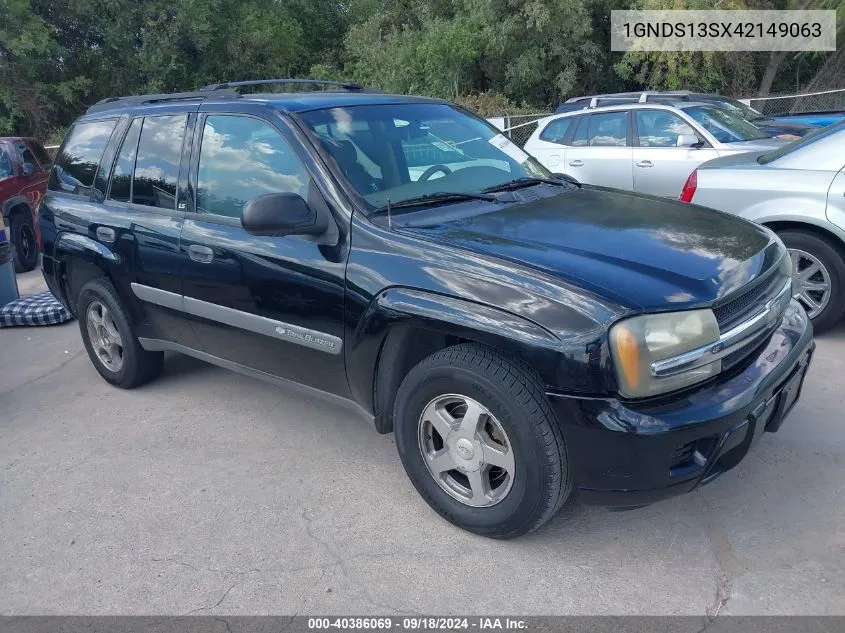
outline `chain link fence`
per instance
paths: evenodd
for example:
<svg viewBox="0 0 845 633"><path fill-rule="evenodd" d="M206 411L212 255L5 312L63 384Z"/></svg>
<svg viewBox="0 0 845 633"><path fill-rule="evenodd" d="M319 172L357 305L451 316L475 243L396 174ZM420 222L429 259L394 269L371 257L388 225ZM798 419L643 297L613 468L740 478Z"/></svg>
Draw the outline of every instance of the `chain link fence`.
<svg viewBox="0 0 845 633"><path fill-rule="evenodd" d="M840 111L845 110L845 89L834 90L803 94L753 98L742 100L753 108L765 115L807 113L829 111Z"/></svg>
<svg viewBox="0 0 845 633"><path fill-rule="evenodd" d="M501 130L503 134L520 147L523 147L531 135L537 128L539 120L551 114L552 113L534 113L536 114L514 115L506 115L499 117L492 117L488 119L492 124Z"/></svg>

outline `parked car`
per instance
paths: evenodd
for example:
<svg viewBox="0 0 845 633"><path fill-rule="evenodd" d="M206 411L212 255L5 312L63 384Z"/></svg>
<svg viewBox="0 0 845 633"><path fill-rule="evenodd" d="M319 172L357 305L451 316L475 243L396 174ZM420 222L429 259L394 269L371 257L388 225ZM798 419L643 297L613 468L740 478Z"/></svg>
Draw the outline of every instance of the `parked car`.
<svg viewBox="0 0 845 633"><path fill-rule="evenodd" d="M766 151L783 145L786 141L773 139L737 115L713 105L696 102L686 102L677 106L658 103L631 103L595 107L548 117L542 120L525 145L525 149L551 171L567 174L584 183L611 187L659 196L677 198L678 192L692 169L703 162L721 156L751 151Z"/></svg>
<svg viewBox="0 0 845 633"><path fill-rule="evenodd" d="M546 169L484 121L444 100L369 92L351 84L329 84L330 91L241 95L233 82L194 93L129 97L97 104L72 125L62 146L39 215L44 239L43 270L49 287L78 317L83 342L96 370L111 384L130 389L160 374L164 350L183 353L226 368L326 397L361 414L383 433L394 431L401 462L419 494L444 518L469 531L500 538L512 537L544 524L577 488L583 502L632 507L693 490L736 465L764 431L776 431L796 401L813 349L811 322L791 294L791 261L779 239L766 228L716 211L557 180ZM417 174L425 154L437 161ZM355 456L349 456L350 477L358 470ZM314 468L319 468L320 446L314 446ZM64 175L79 183L68 192Z"/></svg>
<svg viewBox="0 0 845 633"><path fill-rule="evenodd" d="M732 112L750 122L769 136L793 140L815 130L819 125L804 121L776 119L765 115L738 100L719 95L686 91L642 91L601 95L576 97L568 100L557 109L556 113L568 111L587 105L596 99L598 105L612 105L624 102L661 103L672 105L680 105L686 102L708 103Z"/></svg>
<svg viewBox="0 0 845 633"><path fill-rule="evenodd" d="M839 321L845 312L845 171L845 153L845 121L825 128L772 152L726 157L707 162L693 171L681 193L681 200L725 211L768 226L777 232L789 250L793 263L793 289L796 297L804 306L818 331L828 329Z"/></svg>
<svg viewBox="0 0 845 633"><path fill-rule="evenodd" d="M839 110L831 111L803 112L773 114L770 118L778 123L791 124L799 124L819 126L825 126L835 124L845 119L845 111Z"/></svg>
<svg viewBox="0 0 845 633"><path fill-rule="evenodd" d="M36 209L46 189L47 179L51 164L50 156L39 142L31 138L13 137L0 138L0 203L4 220L10 234L9 238L15 249L15 272L29 271L36 267L38 261L39 237L37 226Z"/></svg>

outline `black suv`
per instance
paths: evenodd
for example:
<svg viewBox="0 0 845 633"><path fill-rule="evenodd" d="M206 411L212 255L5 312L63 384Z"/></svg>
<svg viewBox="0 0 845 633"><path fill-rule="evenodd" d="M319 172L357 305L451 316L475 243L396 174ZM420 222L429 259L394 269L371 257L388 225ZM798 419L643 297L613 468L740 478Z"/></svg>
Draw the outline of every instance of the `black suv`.
<svg viewBox="0 0 845 633"><path fill-rule="evenodd" d="M764 430L776 431L798 397L814 344L808 318L791 296L791 265L784 246L769 229L701 207L579 184L553 175L487 123L453 104L435 99L377 93L346 83L298 93L243 94L242 83L210 86L196 93L128 97L97 103L71 127L58 156L40 212L44 274L51 289L78 317L83 341L95 367L108 382L129 389L160 374L165 351L179 352L252 376L301 387L348 406L371 421L380 433L393 432L404 467L420 494L443 517L467 530L504 539L541 526L575 490L586 503L631 507L692 490L737 464Z"/></svg>

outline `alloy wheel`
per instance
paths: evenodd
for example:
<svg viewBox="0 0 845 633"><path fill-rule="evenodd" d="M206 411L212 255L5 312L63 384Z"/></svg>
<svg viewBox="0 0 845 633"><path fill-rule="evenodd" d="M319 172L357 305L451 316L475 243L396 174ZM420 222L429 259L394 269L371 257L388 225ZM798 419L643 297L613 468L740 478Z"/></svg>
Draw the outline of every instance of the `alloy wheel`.
<svg viewBox="0 0 845 633"><path fill-rule="evenodd" d="M424 409L419 420L419 447L429 472L445 492L462 503L475 507L488 507L497 504L506 497L512 486L515 473L515 462L513 448L503 427L487 408L471 398L456 394L446 394L433 399Z"/></svg>
<svg viewBox="0 0 845 633"><path fill-rule="evenodd" d="M21 227L20 231L21 253L23 256L24 261L28 261L30 257L36 249L36 242L32 227L25 225Z"/></svg>
<svg viewBox="0 0 845 633"><path fill-rule="evenodd" d="M804 307L811 319L820 314L826 307L830 299L832 290L830 274L822 262L815 256L805 251L798 249L789 249L793 270L793 295Z"/></svg>
<svg viewBox="0 0 845 633"><path fill-rule="evenodd" d="M86 322L90 343L93 348L98 359L109 371L119 372L123 364L123 344L115 323L107 307L98 301L93 301L87 308Z"/></svg>

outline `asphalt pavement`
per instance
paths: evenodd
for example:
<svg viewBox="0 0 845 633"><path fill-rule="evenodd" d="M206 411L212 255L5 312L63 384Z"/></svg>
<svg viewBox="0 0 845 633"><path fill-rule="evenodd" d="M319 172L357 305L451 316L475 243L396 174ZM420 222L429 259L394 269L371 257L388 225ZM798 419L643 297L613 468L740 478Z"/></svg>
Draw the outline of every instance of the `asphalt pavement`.
<svg viewBox="0 0 845 633"><path fill-rule="evenodd" d="M0 329L0 614L512 614L666 614L710 616L732 614L845 614L845 326L817 338L818 348L799 403L779 433L766 435L739 467L697 492L634 511L616 512L570 503L540 531L510 542L492 541L466 533L441 520L417 495L402 470L392 436L381 436L356 416L323 402L184 357L168 356L162 377L132 392L111 387L98 376L83 349L76 322L50 327ZM41 284L38 271L21 276L21 290L34 293Z"/></svg>

